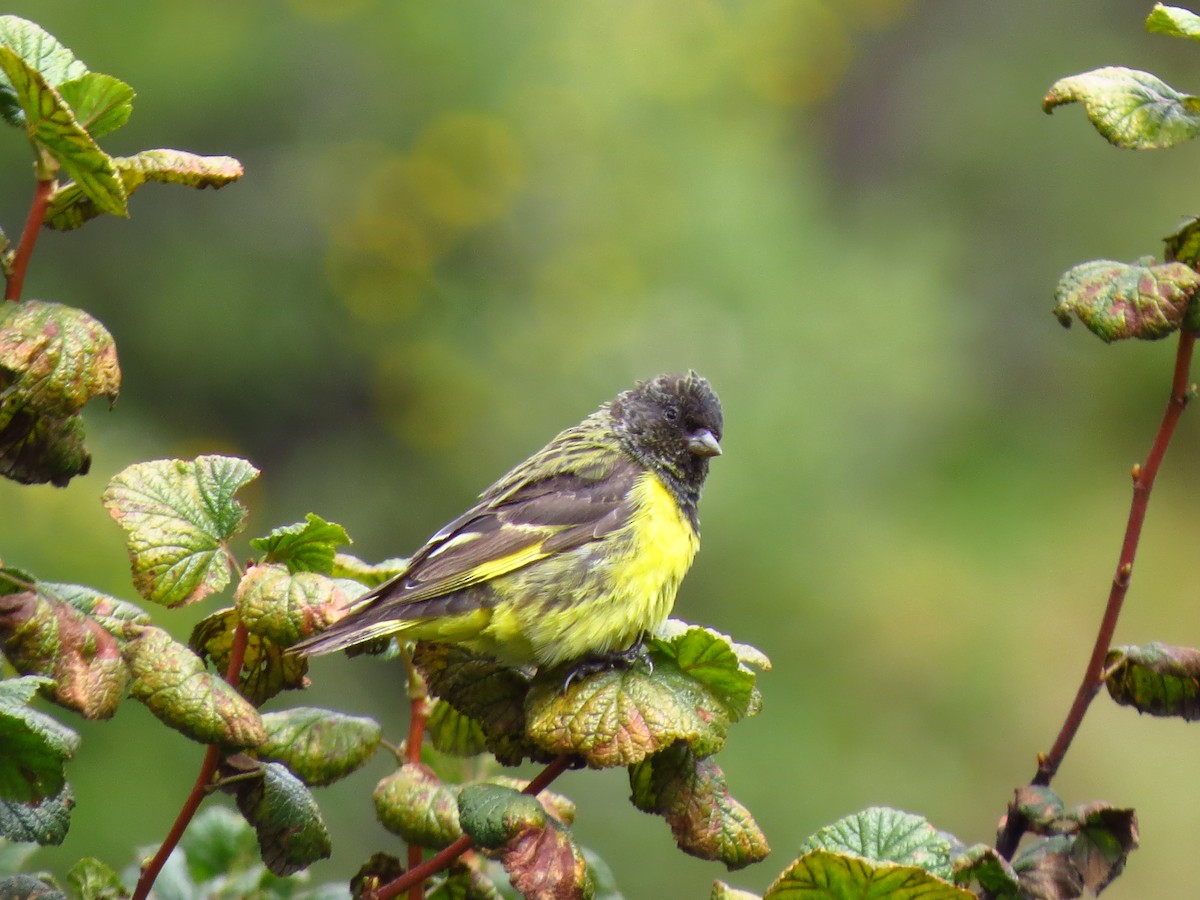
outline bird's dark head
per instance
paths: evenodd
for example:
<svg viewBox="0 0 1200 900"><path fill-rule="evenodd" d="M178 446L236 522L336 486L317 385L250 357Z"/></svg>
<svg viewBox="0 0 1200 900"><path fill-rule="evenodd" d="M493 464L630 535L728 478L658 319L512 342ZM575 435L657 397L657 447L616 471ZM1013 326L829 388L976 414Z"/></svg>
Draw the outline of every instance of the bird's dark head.
<svg viewBox="0 0 1200 900"><path fill-rule="evenodd" d="M625 447L644 464L662 473L670 486L685 498L695 502L707 473L710 458L721 454L720 440L723 434L723 416L720 402L706 379L693 372L682 375L662 375L640 383L619 395L610 405L617 433Z"/></svg>

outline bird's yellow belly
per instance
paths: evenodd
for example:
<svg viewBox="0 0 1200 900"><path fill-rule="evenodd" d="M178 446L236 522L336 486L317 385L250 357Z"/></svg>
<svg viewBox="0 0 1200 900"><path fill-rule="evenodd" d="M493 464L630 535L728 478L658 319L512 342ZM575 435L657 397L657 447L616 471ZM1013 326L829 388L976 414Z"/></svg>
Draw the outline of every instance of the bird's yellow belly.
<svg viewBox="0 0 1200 900"><path fill-rule="evenodd" d="M496 607L475 647L512 663L551 666L591 654L627 649L644 633L654 629L669 616L680 584L698 549L699 537L670 492L655 475L646 472L630 494L636 511L624 527L591 544L567 552L575 556L575 566L557 567L555 583L537 584L537 565L504 577L524 581L525 601Z"/></svg>

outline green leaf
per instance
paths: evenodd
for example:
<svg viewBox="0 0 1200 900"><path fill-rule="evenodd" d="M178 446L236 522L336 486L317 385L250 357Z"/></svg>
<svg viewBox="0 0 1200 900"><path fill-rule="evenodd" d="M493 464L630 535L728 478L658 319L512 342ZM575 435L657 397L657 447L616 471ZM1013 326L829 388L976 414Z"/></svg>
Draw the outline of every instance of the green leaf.
<svg viewBox="0 0 1200 900"><path fill-rule="evenodd" d="M761 896L748 891L737 889L719 880L715 880L713 886L710 896L710 900L762 900Z"/></svg>
<svg viewBox="0 0 1200 900"><path fill-rule="evenodd" d="M456 756L470 757L486 751L486 736L482 725L475 719L462 713L445 701L437 700L431 706L426 725L427 733L434 748L440 752Z"/></svg>
<svg viewBox="0 0 1200 900"><path fill-rule="evenodd" d="M1182 37L1200 40L1200 16L1186 9L1156 3L1145 24L1147 32L1164 34L1169 36Z"/></svg>
<svg viewBox="0 0 1200 900"><path fill-rule="evenodd" d="M23 483L52 483L64 486L74 475L86 473L91 463L83 443L83 422L75 413L94 397L104 396L113 402L120 387L120 371L112 338L103 325L83 311L55 303L31 300L6 304L0 310L0 473Z"/></svg>
<svg viewBox="0 0 1200 900"><path fill-rule="evenodd" d="M1178 329L1200 284L1200 275L1186 265L1178 262L1153 264L1153 258L1147 257L1133 265L1107 260L1095 260L1075 266L1062 275L1056 289L1054 314L1065 327L1070 325L1072 312L1090 330L1107 343L1132 337L1155 341Z"/></svg>
<svg viewBox="0 0 1200 900"><path fill-rule="evenodd" d="M122 900L131 896L123 886L117 872L102 862L94 858L84 858L71 867L67 874L67 879L74 893L84 900Z"/></svg>
<svg viewBox="0 0 1200 900"><path fill-rule="evenodd" d="M310 571L298 571L293 574L284 566L267 564L253 566L241 580L235 593L235 604L247 629L281 647L289 647L302 637L322 630L344 615L351 600L332 578Z"/></svg>
<svg viewBox="0 0 1200 900"><path fill-rule="evenodd" d="M59 93L71 108L78 123L94 138L113 132L125 124L132 113L132 103L135 93L129 85L112 76L91 72L80 77L57 85Z"/></svg>
<svg viewBox="0 0 1200 900"><path fill-rule="evenodd" d="M331 575L336 578L351 579L369 588L378 586L395 577L408 567L408 559L390 558L377 564L369 564L350 554L338 553L335 557Z"/></svg>
<svg viewBox="0 0 1200 900"><path fill-rule="evenodd" d="M16 842L35 843L41 845L57 845L62 843L68 832L71 812L75 804L71 786L65 783L57 795L28 802L0 798L0 837Z"/></svg>
<svg viewBox="0 0 1200 900"><path fill-rule="evenodd" d="M165 724L197 742L235 748L254 747L265 741L266 733L257 710L223 680L207 672L201 659L162 630L151 627L125 646L125 656L133 676L132 696L145 704L151 712Z"/></svg>
<svg viewBox="0 0 1200 900"><path fill-rule="evenodd" d="M87 474L90 469L91 457L84 444L84 428L82 418L77 414L62 418L38 415L26 409L17 410L14 414L6 415L4 399L0 399L0 419L8 423L0 426L0 474L21 484L39 484L48 483L61 487L66 486L73 477Z"/></svg>
<svg viewBox="0 0 1200 900"><path fill-rule="evenodd" d="M653 650L657 651L656 666L660 664L660 659L668 659L684 674L703 685L713 697L724 706L733 721L758 713L761 706L761 698L755 688L756 677L753 671L743 663L729 638L716 632L700 627L691 627L668 640L652 639L650 643ZM759 655L769 669L770 663L763 654Z"/></svg>
<svg viewBox="0 0 1200 900"><path fill-rule="evenodd" d="M350 538L342 526L327 522L315 514L308 513L305 522L275 529L268 536L251 540L250 544L256 550L265 553L264 563L284 563L290 573L311 572L328 575L332 572L336 547L350 543Z"/></svg>
<svg viewBox="0 0 1200 900"><path fill-rule="evenodd" d="M73 52L34 22L12 15L0 16L0 45L12 49L18 56L40 72L50 84L59 85L66 81L78 78L87 73L87 67L74 56Z"/></svg>
<svg viewBox="0 0 1200 900"><path fill-rule="evenodd" d="M747 809L730 795L722 771L712 759L698 757L681 743L630 768L630 777L633 803L641 810L665 817L680 850L702 859L719 860L732 870L760 861L770 852L767 841Z"/></svg>
<svg viewBox="0 0 1200 900"><path fill-rule="evenodd" d="M852 897L860 900L975 900L974 894L915 866L876 862L859 856L841 854L825 850L811 850L795 861L766 891L763 900L845 900Z"/></svg>
<svg viewBox="0 0 1200 900"><path fill-rule="evenodd" d="M330 784L358 769L370 759L379 745L382 735L380 725L370 718L352 716L329 710L306 707L265 714L262 718L267 738L257 749L258 756L281 762L308 786L322 786Z"/></svg>
<svg viewBox="0 0 1200 900"><path fill-rule="evenodd" d="M188 872L198 885L212 881L260 864L257 843L253 829L245 819L228 807L207 805L188 826L180 843L180 847L186 855Z"/></svg>
<svg viewBox="0 0 1200 900"><path fill-rule="evenodd" d="M116 639L98 623L68 604L43 591L39 589L7 593L0 590L0 638L6 659L23 675L41 675L51 679L50 696L54 701L91 719L110 718L128 689L129 674Z"/></svg>
<svg viewBox="0 0 1200 900"><path fill-rule="evenodd" d="M1026 785L1016 791L1015 804L1018 811L1026 817L1032 832L1040 834L1052 833L1052 830L1061 819L1065 811L1061 798L1051 788L1032 785Z"/></svg>
<svg viewBox="0 0 1200 900"><path fill-rule="evenodd" d="M535 798L510 789L488 784L465 785L459 793L459 816L463 832L470 835L476 845L493 851L504 867L514 888L527 898L587 898L595 896L595 884L582 852L566 829L548 815Z"/></svg>
<svg viewBox="0 0 1200 900"><path fill-rule="evenodd" d="M47 679L35 677L20 677L0 681L0 801L36 805L47 799L59 796L65 787L64 762L74 756L79 744L79 735L55 720L31 708L29 703L40 688L50 686Z"/></svg>
<svg viewBox="0 0 1200 900"><path fill-rule="evenodd" d="M387 830L401 837L408 843L435 849L446 847L462 834L459 819L458 788L442 784L426 766L406 762L394 773L380 780L373 794L377 818Z"/></svg>
<svg viewBox="0 0 1200 900"><path fill-rule="evenodd" d="M69 604L98 623L121 642L141 634L142 626L152 625L151 617L135 604L107 595L92 588L79 585L39 581L37 587L42 593Z"/></svg>
<svg viewBox="0 0 1200 900"><path fill-rule="evenodd" d="M680 741L690 744L699 756L715 753L723 746L733 712L699 682L680 671L670 659L656 664L652 675L638 669L611 669L574 681L563 691L561 673L551 672L534 679L527 701L527 734L540 748L554 755L571 754L580 755L593 768L631 765Z"/></svg>
<svg viewBox="0 0 1200 900"><path fill-rule="evenodd" d="M505 896L496 886L488 874L476 867L461 861L452 865L441 875L431 879L427 886L426 900L505 900Z"/></svg>
<svg viewBox="0 0 1200 900"><path fill-rule="evenodd" d="M975 881L985 890L989 891L996 900L1024 900L1019 878L1009 861L1005 859L992 847L979 844L970 848L964 853L953 860L954 879L958 884L966 886Z"/></svg>
<svg viewBox="0 0 1200 900"><path fill-rule="evenodd" d="M230 574L226 541L241 528L246 509L233 498L237 489L257 476L259 471L243 459L219 456L202 456L192 461L167 459L131 465L112 479L103 495L104 506L126 532L135 586L144 598L171 607L192 603L228 585Z"/></svg>
<svg viewBox="0 0 1200 900"><path fill-rule="evenodd" d="M952 843L923 817L884 807L872 807L846 817L821 829L801 844L800 851L821 850L855 854L873 861L896 863L907 866L916 866L943 878L949 878L952 873L950 860Z"/></svg>
<svg viewBox="0 0 1200 900"><path fill-rule="evenodd" d="M430 693L451 705L465 716L478 722L484 732L487 748L504 765L517 765L527 756L535 761L547 762L557 754L542 751L530 743L525 734L525 701L529 685L528 677L516 670L484 657L476 656L458 645L417 643L412 660L425 679Z"/></svg>
<svg viewBox="0 0 1200 900"><path fill-rule="evenodd" d="M53 879L49 875L37 876L22 874L0 879L0 900L68 900L67 896L53 883Z"/></svg>
<svg viewBox="0 0 1200 900"><path fill-rule="evenodd" d="M1186 219L1175 231L1163 238L1165 246L1165 259L1170 262L1177 261L1194 268L1200 263L1200 217L1193 216Z"/></svg>
<svg viewBox="0 0 1200 900"><path fill-rule="evenodd" d="M237 776L235 780L227 783L225 789L234 793L239 810L256 831L263 861L270 872L281 877L300 871L331 854L331 842L319 809L310 791L282 765L277 763L258 763L242 757L227 758L222 770L227 776Z"/></svg>
<svg viewBox="0 0 1200 900"><path fill-rule="evenodd" d="M1073 102L1081 102L1089 119L1100 134L1115 146L1128 149L1157 149L1169 147L1200 135L1200 100L1193 96L1181 94L1152 74L1122 67L1107 67L1056 81L1043 99L1043 109L1048 113L1058 106Z"/></svg>
<svg viewBox="0 0 1200 900"><path fill-rule="evenodd" d="M735 641L730 636L705 626L695 625L676 618L670 618L660 625L652 637L655 641L670 643L690 631L699 630L725 643L730 647L742 666L763 671L770 671L772 667L771 661L764 652L751 645Z"/></svg>
<svg viewBox="0 0 1200 900"><path fill-rule="evenodd" d="M1140 712L1158 716L1176 716L1190 722L1200 718L1200 650L1170 646L1155 642L1141 646L1121 646L1110 649L1105 662L1105 683L1110 695L1118 704L1132 706Z"/></svg>
<svg viewBox="0 0 1200 900"><path fill-rule="evenodd" d="M120 389L121 376L113 337L100 322L84 311L58 303L36 300L27 300L19 303L8 303L0 313L0 374L3 378L6 398L0 413L0 427L16 409L30 409L40 415L65 416L79 411L91 399L103 396L114 402Z"/></svg>
<svg viewBox="0 0 1200 900"><path fill-rule="evenodd" d="M1095 803L1078 808L1072 816L1079 824L1079 833L1071 849L1072 859L1087 889L1097 896L1123 869L1129 853L1139 846L1139 835L1135 811L1131 809L1116 809L1105 803Z"/></svg>
<svg viewBox="0 0 1200 900"><path fill-rule="evenodd" d="M127 216L127 195L112 158L102 151L90 135L76 120L69 105L59 92L34 68L8 47L0 46L0 70L7 79L23 114L26 134L35 146L48 152L100 210L122 216Z"/></svg>
<svg viewBox="0 0 1200 900"><path fill-rule="evenodd" d="M253 633L249 632L237 688L239 693L257 707L284 690L300 689L307 686L308 661L305 657L289 653L283 648ZM227 673L239 616L234 608L225 608L196 623L188 644L198 656L211 662L217 671Z"/></svg>
<svg viewBox="0 0 1200 900"><path fill-rule="evenodd" d="M127 197L147 182L173 183L202 189L208 187L217 189L240 178L243 173L242 164L235 159L223 156L202 156L182 151L167 149L146 150L131 157L112 157L112 162ZM62 231L71 230L106 211L79 183L71 182L56 187L50 198L45 217L47 227Z"/></svg>

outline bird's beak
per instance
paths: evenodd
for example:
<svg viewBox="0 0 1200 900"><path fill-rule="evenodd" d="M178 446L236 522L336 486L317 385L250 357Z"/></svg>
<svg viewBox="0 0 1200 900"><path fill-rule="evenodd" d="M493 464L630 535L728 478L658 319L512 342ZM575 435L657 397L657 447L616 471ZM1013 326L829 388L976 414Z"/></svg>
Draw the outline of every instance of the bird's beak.
<svg viewBox="0 0 1200 900"><path fill-rule="evenodd" d="M699 457L712 457L722 455L722 449L716 437L707 429L700 429L691 435L688 441L688 448L690 452Z"/></svg>

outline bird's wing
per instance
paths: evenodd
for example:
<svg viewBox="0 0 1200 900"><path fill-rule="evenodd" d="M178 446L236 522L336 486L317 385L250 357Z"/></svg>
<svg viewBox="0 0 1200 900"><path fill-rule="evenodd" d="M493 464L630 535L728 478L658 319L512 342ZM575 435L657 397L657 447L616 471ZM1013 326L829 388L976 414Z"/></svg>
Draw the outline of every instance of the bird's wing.
<svg viewBox="0 0 1200 900"><path fill-rule="evenodd" d="M394 611L394 604L414 603L455 592L496 578L551 555L599 539L626 524L632 511L628 496L642 471L633 461L621 457L600 479L576 473L561 473L523 484L490 501L486 499L440 530L413 557L407 570L363 599L386 602Z"/></svg>

